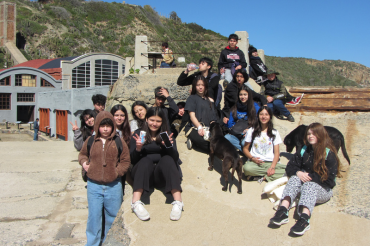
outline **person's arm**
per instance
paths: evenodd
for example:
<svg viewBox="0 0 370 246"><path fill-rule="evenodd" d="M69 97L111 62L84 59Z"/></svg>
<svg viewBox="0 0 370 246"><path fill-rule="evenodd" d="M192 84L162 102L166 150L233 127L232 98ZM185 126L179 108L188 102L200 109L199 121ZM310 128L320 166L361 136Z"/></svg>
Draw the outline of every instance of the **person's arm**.
<svg viewBox="0 0 370 246"><path fill-rule="evenodd" d="M191 85L195 77L195 74L189 75L188 77L188 73L190 73L186 70L182 72L178 78L177 83L177 85L182 86L186 86Z"/></svg>
<svg viewBox="0 0 370 246"><path fill-rule="evenodd" d="M80 129L74 131L74 135L73 140L75 149L78 151L80 151L82 148L84 142L83 139L83 135Z"/></svg>
<svg viewBox="0 0 370 246"><path fill-rule="evenodd" d="M317 183L328 187L331 188L335 186L335 180L337 173L338 169L338 165L337 160L335 157L335 154L331 151L330 151L325 162L326 168L327 166L328 179L324 181L321 181L321 177L318 173L314 172L307 174L313 179L311 180Z"/></svg>
<svg viewBox="0 0 370 246"><path fill-rule="evenodd" d="M120 156L120 160L116 168L117 172L120 177L124 176L127 172L129 168L130 164L130 153L128 147L123 138L121 138L122 146L122 151Z"/></svg>
<svg viewBox="0 0 370 246"><path fill-rule="evenodd" d="M87 173L89 166L88 162L89 160L89 155L88 157L87 147L88 141L90 137L88 137L84 143L80 151L78 158L79 163L85 170Z"/></svg>
<svg viewBox="0 0 370 246"><path fill-rule="evenodd" d="M218 64L218 70L219 70L224 67L225 61L225 57L223 53L223 51L221 51Z"/></svg>
<svg viewBox="0 0 370 246"><path fill-rule="evenodd" d="M203 127L198 120L195 115L195 112L189 112L190 118L191 121L193 125L197 128L198 132L199 135L202 136L204 135Z"/></svg>
<svg viewBox="0 0 370 246"><path fill-rule="evenodd" d="M169 118L169 120L173 118L173 117L179 113L179 109L177 105L173 99L171 98L173 97L168 96L167 99L169 106L168 114Z"/></svg>
<svg viewBox="0 0 370 246"><path fill-rule="evenodd" d="M219 79L220 79L218 75L216 76L215 76L210 80L208 90L209 97L211 97L215 102L217 98L218 84L219 86Z"/></svg>
<svg viewBox="0 0 370 246"><path fill-rule="evenodd" d="M235 124L235 123L231 110L230 113L228 120L227 125L228 128L232 128Z"/></svg>
<svg viewBox="0 0 370 246"><path fill-rule="evenodd" d="M135 131L130 140L130 152L131 162L133 165L137 163L142 157L142 143L140 148L140 145L139 148L136 146L141 144L138 144L137 138L140 138L139 134L141 133L137 130L138 131Z"/></svg>
<svg viewBox="0 0 370 246"><path fill-rule="evenodd" d="M246 68L248 65L246 61L244 51L243 53L240 49L241 53L240 51L241 55L240 53L240 65L243 67L241 68Z"/></svg>
<svg viewBox="0 0 370 246"><path fill-rule="evenodd" d="M256 101L260 101L262 105L267 105L267 101L265 97L262 95L252 90L251 89L253 100Z"/></svg>
<svg viewBox="0 0 370 246"><path fill-rule="evenodd" d="M275 168L279 159L280 154L279 149L279 144L275 144L273 148L274 148L274 158L270 167L267 171L267 175L270 176L274 174L275 174Z"/></svg>
<svg viewBox="0 0 370 246"><path fill-rule="evenodd" d="M298 171L301 171L302 167L302 161L303 159L300 154L300 150L299 152L297 151L289 161L286 167L286 173L288 177L290 177L297 174Z"/></svg>
<svg viewBox="0 0 370 246"><path fill-rule="evenodd" d="M277 94L273 96L274 101L275 99L279 99L281 100L285 98L286 96L287 91L284 85L282 84L280 88L280 92Z"/></svg>
<svg viewBox="0 0 370 246"><path fill-rule="evenodd" d="M162 142L161 146L162 154L160 155L168 155L172 157L174 160L176 164L179 158L179 154L177 150L177 147L175 139L172 138L173 134L172 132L169 136L169 139L173 146L170 148L166 148Z"/></svg>

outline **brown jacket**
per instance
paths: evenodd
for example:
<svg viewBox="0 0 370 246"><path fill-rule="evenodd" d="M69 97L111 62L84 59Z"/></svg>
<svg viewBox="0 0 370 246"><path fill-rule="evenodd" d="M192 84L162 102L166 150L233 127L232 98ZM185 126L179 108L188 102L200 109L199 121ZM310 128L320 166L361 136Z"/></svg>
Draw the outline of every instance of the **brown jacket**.
<svg viewBox="0 0 370 246"><path fill-rule="evenodd" d="M95 120L94 130L96 134L95 139L90 149L90 162L87 153L87 144L89 138L85 141L81 150L79 154L79 162L81 166L85 161L89 164L89 168L87 174L88 177L98 183L105 184L111 183L119 177L122 177L127 171L129 167L130 163L130 154L127 145L123 139L121 138L123 148L119 159L118 156L118 149L115 142L113 138L116 134L116 125L113 117L110 113L106 111L101 111L97 116ZM103 150L103 143L100 138L99 127L101 121L106 118L108 118L112 120L114 124L114 128L110 136L106 140L105 145Z"/></svg>

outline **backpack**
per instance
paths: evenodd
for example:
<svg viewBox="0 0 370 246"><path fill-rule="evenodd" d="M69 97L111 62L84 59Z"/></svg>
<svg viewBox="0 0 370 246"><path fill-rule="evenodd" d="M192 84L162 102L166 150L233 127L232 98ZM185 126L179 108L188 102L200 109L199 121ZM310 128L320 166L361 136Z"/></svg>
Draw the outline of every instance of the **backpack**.
<svg viewBox="0 0 370 246"><path fill-rule="evenodd" d="M300 155L301 153L301 157L303 157L303 155L305 152L307 148L307 147L308 146L304 145L301 150ZM328 156L328 155L330 151L330 149L328 148L326 148L326 161Z"/></svg>
<svg viewBox="0 0 370 246"><path fill-rule="evenodd" d="M113 138L115 141L118 151L118 158L120 162L120 156L122 152L123 148L122 142L119 136L115 135ZM95 139L95 136L91 136L88 140L87 147L87 154L89 158L89 162L90 160L90 153L91 147ZM87 173L83 167L82 168L82 172L81 170L82 177L85 182L87 182Z"/></svg>

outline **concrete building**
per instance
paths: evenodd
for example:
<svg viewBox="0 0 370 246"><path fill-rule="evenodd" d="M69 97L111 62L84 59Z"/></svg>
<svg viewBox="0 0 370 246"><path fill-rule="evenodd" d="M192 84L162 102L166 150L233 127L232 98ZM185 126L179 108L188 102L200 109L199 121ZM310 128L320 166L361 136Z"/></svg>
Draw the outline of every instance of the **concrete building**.
<svg viewBox="0 0 370 246"><path fill-rule="evenodd" d="M73 133L69 121L75 121L79 122L79 115L84 109L93 108L91 97L95 94L108 95L109 86L114 84L121 75L125 73L125 59L119 56L108 53L91 53L75 57L71 57L52 59L43 59L28 61L7 69L0 70L0 121L18 122L16 121L28 122L40 117L40 131L46 132L59 138L69 140L73 140Z"/></svg>

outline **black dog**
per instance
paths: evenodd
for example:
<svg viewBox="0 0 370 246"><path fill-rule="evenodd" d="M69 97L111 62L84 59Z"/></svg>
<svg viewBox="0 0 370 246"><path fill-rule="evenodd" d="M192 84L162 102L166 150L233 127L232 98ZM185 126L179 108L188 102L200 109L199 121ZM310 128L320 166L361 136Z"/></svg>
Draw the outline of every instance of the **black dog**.
<svg viewBox="0 0 370 246"><path fill-rule="evenodd" d="M307 126L305 125L300 125L286 136L284 139L284 143L286 146L287 152L291 153L294 147L296 147L296 151L300 151L301 149L304 145L304 136ZM337 147L336 148L338 152L340 147L345 158L348 162L350 165L350 160L347 153L345 145L344 137L341 132L337 129L333 127L328 126L324 126L329 135L332 140L335 147Z"/></svg>
<svg viewBox="0 0 370 246"><path fill-rule="evenodd" d="M241 186L242 182L241 178L242 176L242 172L243 162L234 146L225 138L222 132L222 129L219 123L214 122L210 126L210 131L211 135L210 142L210 157L211 161L208 170L211 171L213 170L214 156L217 156L218 158L223 160L222 165L222 174L225 180L225 185L222 189L223 191L227 191L228 185L228 174L231 167L232 169L231 180L233 180L235 169L237 172L239 180L238 193L240 194L242 193Z"/></svg>

